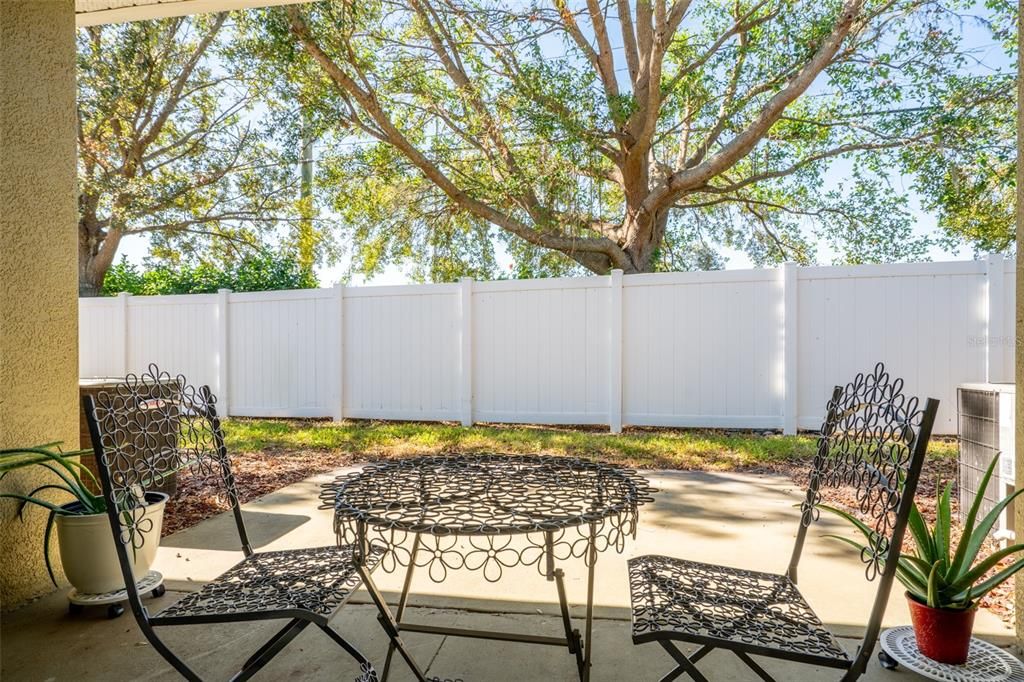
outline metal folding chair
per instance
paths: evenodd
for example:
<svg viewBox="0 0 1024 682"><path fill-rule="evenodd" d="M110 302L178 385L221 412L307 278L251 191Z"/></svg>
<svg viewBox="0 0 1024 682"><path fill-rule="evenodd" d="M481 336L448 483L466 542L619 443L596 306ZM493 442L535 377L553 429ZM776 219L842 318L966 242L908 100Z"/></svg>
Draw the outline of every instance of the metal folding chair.
<svg viewBox="0 0 1024 682"><path fill-rule="evenodd" d="M282 619L288 622L247 660L232 679L241 681L254 675L310 624L316 625L359 664L358 682L377 681L377 675L370 661L328 624L360 584L350 545L255 553L249 542L213 396L207 385L195 390L181 375L173 377L152 365L142 376L130 375L116 389L83 398L117 554L127 588L128 600L142 633L154 648L186 679L197 681L202 679L157 636L156 629L176 625L231 623ZM218 578L152 616L143 603L133 570L133 554L145 541L153 521L145 517L142 492L162 478L187 466L195 475L210 476L223 486L236 523L244 559Z"/></svg>
<svg viewBox="0 0 1024 682"><path fill-rule="evenodd" d="M939 401L929 398L921 410L917 398L904 396L902 379L891 380L880 362L870 374L858 374L852 383L834 388L820 436L788 571L781 575L653 555L639 557L629 561L633 644L657 641L673 659L677 666L662 678L663 682L688 674L694 681L707 682L696 663L714 649L728 649L764 681L774 680L751 656L761 656L845 670L842 680L854 680L863 674L876 643L892 584L912 503ZM867 580L879 580L867 628L858 650L852 658L817 617L797 588L797 570L809 525L818 518L822 487L851 486L856 489L860 512L869 518L876 534L863 558ZM674 642L696 643L698 650L686 656Z"/></svg>

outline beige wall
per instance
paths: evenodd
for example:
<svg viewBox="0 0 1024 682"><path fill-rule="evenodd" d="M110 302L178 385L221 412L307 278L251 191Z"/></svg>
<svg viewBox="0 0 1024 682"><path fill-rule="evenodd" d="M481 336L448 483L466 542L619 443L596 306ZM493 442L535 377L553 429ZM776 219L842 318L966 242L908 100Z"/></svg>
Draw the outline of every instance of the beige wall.
<svg viewBox="0 0 1024 682"><path fill-rule="evenodd" d="M0 446L7 447L61 440L76 448L77 428L76 152L75 89L75 20L73 0L0 0ZM30 597L53 589L42 564L41 533L46 514L37 508L26 514L27 522L20 522L14 514L15 504L8 500L0 501L0 605L7 609ZM4 490L29 491L41 478L26 473L9 476L0 484Z"/></svg>

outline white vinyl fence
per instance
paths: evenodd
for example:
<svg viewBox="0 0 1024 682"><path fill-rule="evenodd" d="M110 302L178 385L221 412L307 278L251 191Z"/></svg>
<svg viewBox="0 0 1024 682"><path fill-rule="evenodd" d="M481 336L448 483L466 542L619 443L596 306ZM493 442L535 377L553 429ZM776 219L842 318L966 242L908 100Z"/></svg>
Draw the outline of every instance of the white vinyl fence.
<svg viewBox="0 0 1024 682"><path fill-rule="evenodd" d="M210 386L219 397L220 412L235 416L316 417L608 425L615 432L625 425L785 429L817 429L832 387L881 361L916 394L942 400L936 433L956 432L956 385L963 382L1013 381L1014 263L997 256L978 261L867 266L766 269L555 279L353 288L176 296L93 298L80 300L80 372L83 377L120 376L152 364Z"/></svg>

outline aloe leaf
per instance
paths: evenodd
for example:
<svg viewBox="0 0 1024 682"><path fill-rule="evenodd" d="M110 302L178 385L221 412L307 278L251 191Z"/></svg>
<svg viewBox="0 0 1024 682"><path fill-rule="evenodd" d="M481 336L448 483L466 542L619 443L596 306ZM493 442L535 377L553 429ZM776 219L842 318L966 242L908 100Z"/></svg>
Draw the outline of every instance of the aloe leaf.
<svg viewBox="0 0 1024 682"><path fill-rule="evenodd" d="M957 592L968 590L973 584L1004 559L1013 555L1024 552L1024 544L1016 544L994 552L963 575L961 579L951 585Z"/></svg>
<svg viewBox="0 0 1024 682"><path fill-rule="evenodd" d="M71 491L75 498L91 507L95 505L93 501L94 496L85 489L78 480L59 469L54 466L49 462L39 462L38 466L42 467L50 471L61 479Z"/></svg>
<svg viewBox="0 0 1024 682"><path fill-rule="evenodd" d="M908 525L915 542L917 552L919 556L930 564L936 560L934 542L926 522L920 512L916 504L912 504L908 521Z"/></svg>
<svg viewBox="0 0 1024 682"><path fill-rule="evenodd" d="M951 483L948 483L937 499L936 519L933 537L934 537L936 554L935 560L941 562L943 569L949 565L950 557L949 553L951 516L950 507Z"/></svg>
<svg viewBox="0 0 1024 682"><path fill-rule="evenodd" d="M849 538L843 536L832 534L824 534L822 537L839 541L849 545L861 552L867 550L867 547Z"/></svg>
<svg viewBox="0 0 1024 682"><path fill-rule="evenodd" d="M68 512L60 506L36 498L32 498L27 496L14 493L0 493L0 498L4 498L15 499L40 506L50 510L58 514L68 514Z"/></svg>
<svg viewBox="0 0 1024 682"><path fill-rule="evenodd" d="M969 565L973 558L965 564L965 560L979 510L995 468L999 460L998 453L989 464L977 488L980 493L976 495L963 525L963 532L955 554L950 566L948 576L955 577L963 565Z"/></svg>
<svg viewBox="0 0 1024 682"><path fill-rule="evenodd" d="M911 563L925 578L930 573L932 564L922 558L907 554L901 554L900 559Z"/></svg>
<svg viewBox="0 0 1024 682"><path fill-rule="evenodd" d="M44 532L44 537L43 541L44 549L44 559L46 568L49 576L54 586L59 586L53 568L50 553L50 539L55 522L55 512L51 511L48 517Z"/></svg>
<svg viewBox="0 0 1024 682"><path fill-rule="evenodd" d="M983 596L1022 569L1024 569L1024 560L1019 560L1008 567L1000 571L990 578L972 588L969 593L972 602Z"/></svg>
<svg viewBox="0 0 1024 682"><path fill-rule="evenodd" d="M940 602L938 592L939 569L942 562L941 559L935 562L932 567L928 577L927 605L932 608L939 608Z"/></svg>
<svg viewBox="0 0 1024 682"><path fill-rule="evenodd" d="M927 593L928 575L931 569L926 565L924 569L918 564L908 561L913 558L906 555L900 555L898 562L898 571L914 579L915 583L919 583L922 593Z"/></svg>
<svg viewBox="0 0 1024 682"><path fill-rule="evenodd" d="M828 511L845 519L855 526L865 537L869 543L873 542L878 533L872 529L859 519L847 512L827 505L819 505L819 508Z"/></svg>
<svg viewBox="0 0 1024 682"><path fill-rule="evenodd" d="M964 566L969 567L973 564L985 540L997 522L1004 509L1020 495L1024 493L1024 488L1013 493L997 503L993 508L982 520L973 531L964 554Z"/></svg>
<svg viewBox="0 0 1024 682"><path fill-rule="evenodd" d="M100 483L88 467L71 458L91 453L91 450L80 450L67 453L63 453L42 447L32 447L0 450L0 470L5 473L35 464L45 466L49 464L55 464L65 469L75 481L74 487L86 489L78 472L84 470L96 487L100 487Z"/></svg>
<svg viewBox="0 0 1024 682"><path fill-rule="evenodd" d="M83 505L88 513L102 513L106 507L104 498L93 494L81 483L79 478L73 476L69 476L64 470L57 468L49 462L42 462L37 465L49 470L64 481L67 486L71 488L74 495Z"/></svg>
<svg viewBox="0 0 1024 682"><path fill-rule="evenodd" d="M51 489L60 490L68 493L74 496L74 491L64 486L56 484L45 484L34 489L25 496L34 500L39 500L36 496L38 493L44 490ZM19 517L21 516L24 508L30 502L23 501L18 511Z"/></svg>

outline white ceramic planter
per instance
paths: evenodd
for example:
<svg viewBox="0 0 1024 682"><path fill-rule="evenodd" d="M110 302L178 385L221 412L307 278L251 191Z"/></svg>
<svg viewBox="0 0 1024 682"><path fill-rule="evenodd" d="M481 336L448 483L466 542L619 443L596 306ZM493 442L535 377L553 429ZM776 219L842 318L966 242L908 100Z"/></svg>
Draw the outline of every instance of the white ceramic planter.
<svg viewBox="0 0 1024 682"><path fill-rule="evenodd" d="M124 589L125 585L117 555L107 513L84 515L57 515L56 522L61 561L66 577L79 593L100 594ZM142 519L152 519L152 526L144 533L142 545L134 553L134 573L137 578L144 576L154 561L160 540L164 510L168 497L162 493L149 492L145 494L149 503L144 509Z"/></svg>

